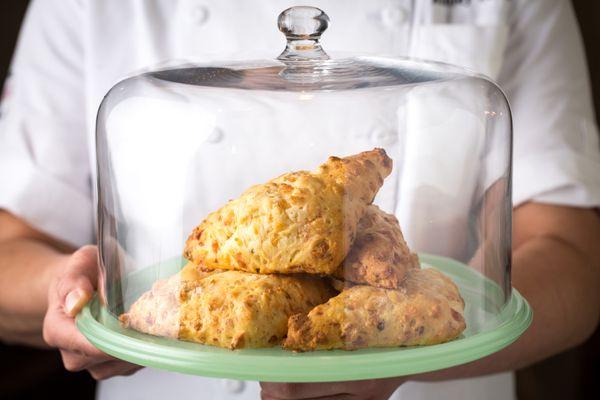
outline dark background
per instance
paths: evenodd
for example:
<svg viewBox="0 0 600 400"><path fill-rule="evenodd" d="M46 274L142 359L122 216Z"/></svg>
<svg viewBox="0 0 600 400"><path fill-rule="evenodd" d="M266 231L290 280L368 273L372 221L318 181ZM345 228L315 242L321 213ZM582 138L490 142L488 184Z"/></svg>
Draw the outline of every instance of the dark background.
<svg viewBox="0 0 600 400"><path fill-rule="evenodd" d="M0 399L34 399L38 398L93 399L94 382L86 372L76 374L64 372L58 352L44 351L0 344ZM530 367L517 372L517 392L520 400L587 399L600 399L600 330L597 330L594 336L583 345ZM591 74L596 113L600 116L600 44L600 1L582 0L573 0L579 20L586 48L589 68ZM0 0L0 83L3 82L8 68L21 20L28 4L27 0Z"/></svg>

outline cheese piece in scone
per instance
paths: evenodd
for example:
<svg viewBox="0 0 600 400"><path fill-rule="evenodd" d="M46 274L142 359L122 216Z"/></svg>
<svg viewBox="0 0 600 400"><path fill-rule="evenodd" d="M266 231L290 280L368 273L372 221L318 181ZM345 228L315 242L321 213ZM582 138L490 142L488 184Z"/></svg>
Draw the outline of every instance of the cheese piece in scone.
<svg viewBox="0 0 600 400"><path fill-rule="evenodd" d="M200 280L179 285L174 283L169 287L169 281L141 297L121 319L128 327L147 333L233 349L248 348L269 347L280 344L287 332L287 321L290 316L297 313L305 313L315 306L328 300L334 293L331 287L322 279L304 276L261 275L235 271L226 271L213 274Z"/></svg>
<svg viewBox="0 0 600 400"><path fill-rule="evenodd" d="M456 338L465 328L464 303L455 284L441 272L433 269L418 269L409 271L401 289L392 290L360 285L354 286L344 291L324 304L317 306L308 313L295 315L290 318L287 338L284 343L285 348L300 351L327 349L345 349L349 350L367 347L380 347L426 345L441 343Z"/></svg>
<svg viewBox="0 0 600 400"><path fill-rule="evenodd" d="M356 235L358 223L392 168L392 161L382 148L343 158L331 157L313 172L302 171L285 174L264 184L255 185L217 211L212 213L195 229L187 240L184 255L189 260L207 269L230 269L256 273L295 273L332 274L345 258Z"/></svg>
<svg viewBox="0 0 600 400"><path fill-rule="evenodd" d="M357 235L347 257L334 274L334 277L342 281L392 289L399 288L409 270L421 268L416 254L411 252L404 239L397 218L393 215L386 213L374 205L369 205L358 225Z"/></svg>

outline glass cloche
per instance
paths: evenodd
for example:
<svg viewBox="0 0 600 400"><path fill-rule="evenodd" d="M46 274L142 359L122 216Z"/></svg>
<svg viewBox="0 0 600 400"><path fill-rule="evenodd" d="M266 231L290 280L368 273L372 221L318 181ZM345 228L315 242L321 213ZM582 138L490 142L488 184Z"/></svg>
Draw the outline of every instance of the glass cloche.
<svg viewBox="0 0 600 400"><path fill-rule="evenodd" d="M102 281L98 296L78 316L77 325L93 344L107 353L138 364L199 375L270 381L330 381L398 376L448 367L477 359L509 345L528 327L532 316L528 304L511 286L511 114L503 92L488 78L448 64L373 55L336 55L321 47L319 39L330 23L324 11L310 7L291 7L280 14L278 24L288 43L276 59L184 65L134 76L114 85L103 101L97 117L97 162L98 240Z"/></svg>

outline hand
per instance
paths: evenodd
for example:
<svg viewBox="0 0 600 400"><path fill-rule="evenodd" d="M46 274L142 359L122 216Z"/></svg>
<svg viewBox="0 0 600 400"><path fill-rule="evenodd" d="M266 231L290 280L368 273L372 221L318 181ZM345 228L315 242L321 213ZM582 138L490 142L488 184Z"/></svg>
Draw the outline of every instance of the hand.
<svg viewBox="0 0 600 400"><path fill-rule="evenodd" d="M404 382L404 378L389 378L385 379L379 379L358 381L338 382L310 383L281 383L261 382L261 398L264 400L301 400L316 399L323 400L327 399L338 400L354 399L359 400L387 400L400 385Z"/></svg>
<svg viewBox="0 0 600 400"><path fill-rule="evenodd" d="M117 375L129 375L139 370L140 366L116 359L102 352L93 346L79 331L75 325L74 317L90 299L97 285L98 274L97 255L97 248L93 246L84 246L71 255L66 262L65 270L50 284L48 296L48 308L45 316L43 328L43 337L47 344L60 350L65 368L70 371L78 371L86 369L96 379L105 379Z"/></svg>

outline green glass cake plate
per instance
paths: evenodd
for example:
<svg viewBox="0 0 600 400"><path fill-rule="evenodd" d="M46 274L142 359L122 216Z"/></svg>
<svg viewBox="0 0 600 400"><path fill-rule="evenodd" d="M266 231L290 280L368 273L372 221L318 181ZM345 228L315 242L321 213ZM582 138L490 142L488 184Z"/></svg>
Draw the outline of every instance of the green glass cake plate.
<svg viewBox="0 0 600 400"><path fill-rule="evenodd" d="M118 319L101 306L96 296L77 316L76 323L80 331L99 349L117 358L141 365L188 374L233 379L280 382L319 382L369 379L408 375L441 369L469 362L489 355L511 344L528 328L532 319L532 311L525 299L514 289L505 303L502 291L498 285L475 270L457 261L439 256L419 254L424 268L435 268L450 276L458 286L466 304L465 313L467 328L460 337L450 342L429 346L394 348L374 348L351 351L320 351L297 353L278 348L231 350L147 335L121 326ZM175 263L171 272L175 273L181 264Z"/></svg>

